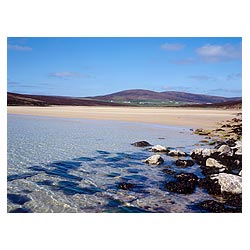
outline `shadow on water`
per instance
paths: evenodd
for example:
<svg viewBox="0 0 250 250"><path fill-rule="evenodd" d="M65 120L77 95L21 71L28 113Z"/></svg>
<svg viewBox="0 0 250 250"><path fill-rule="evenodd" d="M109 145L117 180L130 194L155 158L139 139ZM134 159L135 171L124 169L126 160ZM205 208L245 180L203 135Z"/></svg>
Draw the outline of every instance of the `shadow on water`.
<svg viewBox="0 0 250 250"><path fill-rule="evenodd" d="M12 194L7 194L7 196L8 200L15 204L22 205L27 202L31 200L31 199L24 195Z"/></svg>
<svg viewBox="0 0 250 250"><path fill-rule="evenodd" d="M103 192L105 190L91 184L85 187L80 186L80 181L84 180L79 174L86 174L83 170L84 162L88 163L91 168L109 167L118 169L113 172L102 175L111 180L116 177L120 178L120 182L116 182L112 184L106 184L104 189L112 189L115 194L118 190L125 192L142 193L147 194L145 182L147 182L149 178L141 174L145 171L135 167L143 165L142 160L148 157L148 152L116 153L112 153L105 151L97 150L97 156L91 158L83 156L66 161L57 161L47 164L35 165L27 168L30 172L7 176L8 182L21 179L26 179L38 175L39 177L35 183L39 186L43 186L55 191L60 191L67 195L72 196L76 194L93 195L99 192ZM109 203L102 208L102 212L142 213L140 212L148 212L146 209L126 205L121 201L110 198L108 202ZM19 205L20 207L9 211L12 213L28 213L33 212L29 209L25 208L25 203L31 200L26 194L32 193L33 190L23 190L18 194L8 194L8 202ZM126 185L124 187L123 183L132 183L132 188L127 190L123 189ZM122 178L120 170L125 168L126 174ZM78 170L79 175L75 174L77 172L71 173L69 172L73 170ZM49 178L53 176L60 178L58 180Z"/></svg>

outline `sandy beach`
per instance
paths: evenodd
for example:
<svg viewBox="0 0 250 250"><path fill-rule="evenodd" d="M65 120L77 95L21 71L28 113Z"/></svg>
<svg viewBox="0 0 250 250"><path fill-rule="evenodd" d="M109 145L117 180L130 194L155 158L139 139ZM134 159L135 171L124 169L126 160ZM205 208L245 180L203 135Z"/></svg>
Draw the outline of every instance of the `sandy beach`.
<svg viewBox="0 0 250 250"><path fill-rule="evenodd" d="M120 107L109 107L65 106L37 107L17 106L8 106L8 114L32 115L39 116L59 117L70 118L79 118L99 120L109 120L120 121L139 122L177 126L187 126L191 128L213 128L217 123L234 117L238 110L210 109L188 108L154 108Z"/></svg>

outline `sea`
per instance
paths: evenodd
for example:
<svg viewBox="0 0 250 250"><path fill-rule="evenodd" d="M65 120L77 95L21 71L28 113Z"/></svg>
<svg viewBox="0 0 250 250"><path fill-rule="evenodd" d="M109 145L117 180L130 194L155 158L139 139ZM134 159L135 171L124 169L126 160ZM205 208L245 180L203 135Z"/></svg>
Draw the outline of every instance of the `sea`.
<svg viewBox="0 0 250 250"><path fill-rule="evenodd" d="M131 144L137 141L145 140L154 145L159 144L174 149L179 149L187 153L194 149L196 144L203 138L192 133L192 128L181 126L177 127L143 123L115 121L78 119L74 118L59 118L8 114L8 158L7 181L7 212L12 213L186 213L204 212L197 207L198 202L209 199L209 195L202 189L197 186L193 194L178 194L167 191L165 184L174 179L172 172L177 173L187 172L195 174L199 177L203 177L200 167L196 164L190 167L182 168L175 165L176 157L172 157L162 152L164 163L158 166L148 165L142 161L154 154L146 148L135 147ZM129 182L130 188L120 188Z"/></svg>

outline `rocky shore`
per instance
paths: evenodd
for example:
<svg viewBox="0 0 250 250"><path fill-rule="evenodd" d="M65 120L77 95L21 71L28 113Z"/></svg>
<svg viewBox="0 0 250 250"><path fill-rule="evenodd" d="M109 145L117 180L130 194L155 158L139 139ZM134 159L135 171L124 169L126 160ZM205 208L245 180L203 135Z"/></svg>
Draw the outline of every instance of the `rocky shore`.
<svg viewBox="0 0 250 250"><path fill-rule="evenodd" d="M171 181L166 181L165 186L166 191L175 193L188 195L193 193L198 186L210 195L211 199L194 202L193 207L206 212L242 212L242 113L237 113L235 118L219 123L217 128L210 130L200 129L192 130L194 134L200 135L204 137L200 142L202 144L197 144L195 149L190 152L184 152L178 149L173 149L160 145L152 145L146 141L136 142L131 145L138 147L143 147L155 154L142 161L146 164L156 166L164 165L164 155L172 156L175 160L175 165L184 170L178 173L170 169L165 168L161 171L173 177ZM203 177L199 177L194 174L185 171L196 163L200 167ZM123 183L120 188L125 189L130 187L129 183Z"/></svg>

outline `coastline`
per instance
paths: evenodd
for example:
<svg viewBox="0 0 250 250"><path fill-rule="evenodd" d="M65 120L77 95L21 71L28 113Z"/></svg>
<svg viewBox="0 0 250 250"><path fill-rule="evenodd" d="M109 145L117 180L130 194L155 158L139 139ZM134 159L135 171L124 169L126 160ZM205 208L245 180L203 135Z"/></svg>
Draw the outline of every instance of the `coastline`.
<svg viewBox="0 0 250 250"><path fill-rule="evenodd" d="M141 107L118 107L74 106L55 106L47 107L13 106L7 106L8 114L30 115L69 118L80 118L96 120L103 120L135 122L140 122L154 124L176 126L183 126L193 128L203 128L210 129L215 127L217 123L228 119L232 119L239 110L227 109L188 108L172 107L162 107L158 108L150 107L145 108Z"/></svg>

